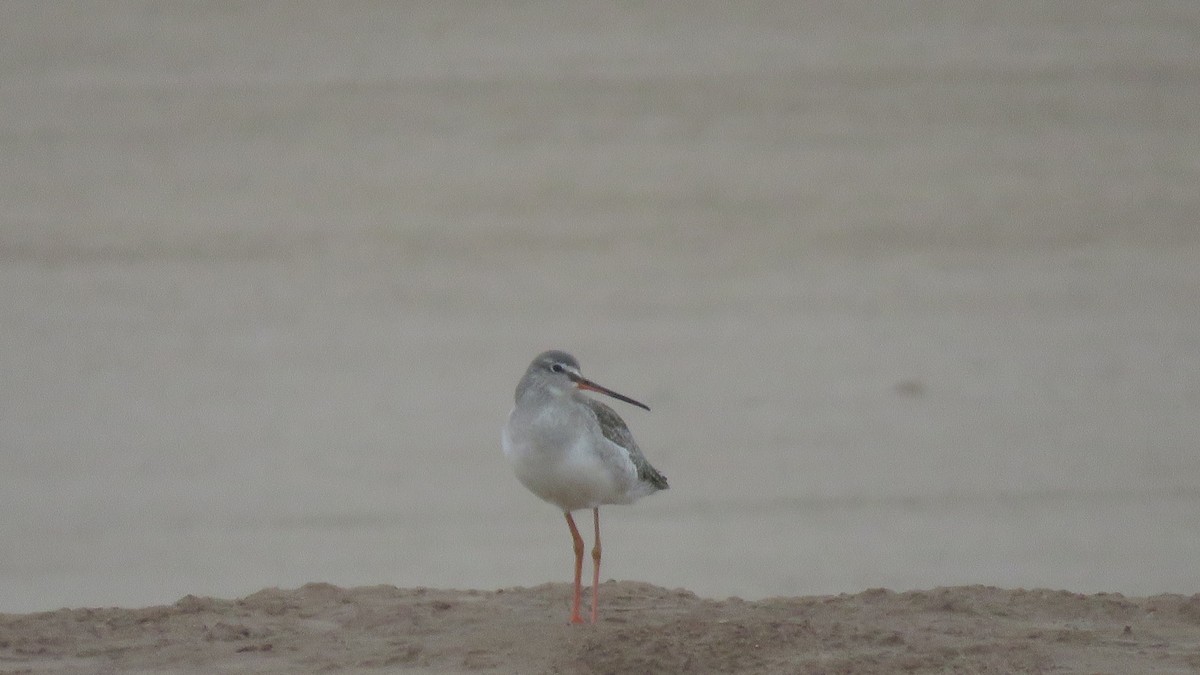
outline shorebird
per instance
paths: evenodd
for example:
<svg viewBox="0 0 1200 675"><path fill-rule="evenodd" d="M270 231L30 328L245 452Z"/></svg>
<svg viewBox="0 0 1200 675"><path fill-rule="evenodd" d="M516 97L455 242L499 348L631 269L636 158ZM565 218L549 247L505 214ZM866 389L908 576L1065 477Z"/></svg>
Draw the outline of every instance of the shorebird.
<svg viewBox="0 0 1200 675"><path fill-rule="evenodd" d="M581 585L584 544L571 512L591 508L594 519L594 533L591 623L597 621L599 571L601 558L599 506L609 504L629 504L646 495L668 488L667 479L646 460L625 423L612 408L580 392L593 390L649 411L649 407L581 376L579 361L563 351L547 351L537 356L529 366L515 391L515 406L502 433L502 448L521 483L538 497L563 510L574 544L574 590L570 623L580 623Z"/></svg>

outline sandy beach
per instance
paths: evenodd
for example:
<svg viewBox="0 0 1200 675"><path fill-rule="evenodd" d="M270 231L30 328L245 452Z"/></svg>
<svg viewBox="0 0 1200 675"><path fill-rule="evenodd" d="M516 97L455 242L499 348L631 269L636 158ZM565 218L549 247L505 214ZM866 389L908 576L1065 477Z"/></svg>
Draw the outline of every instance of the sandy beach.
<svg viewBox="0 0 1200 675"><path fill-rule="evenodd" d="M607 582L601 587L608 609L597 625L568 626L561 611L571 589L563 583L483 592L383 586L346 589L316 582L294 590L266 589L236 601L186 596L174 604L140 609L83 609L0 617L0 665L5 673L153 672L166 674L335 672L668 673L897 673L901 672L1012 673L1188 673L1200 670L1200 595L1129 598L1116 594L1081 595L1062 591L958 587L899 593L877 588L850 595L744 601L703 599L684 589L671 590L635 582Z"/></svg>
<svg viewBox="0 0 1200 675"><path fill-rule="evenodd" d="M605 4L8 2L0 12L0 672L592 671L885 672L1189 672L1197 668L1200 494L1200 5L1193 2L1078 2L786 3L641 7ZM604 513L606 620L578 631L562 625L572 550L561 516L516 483L498 440L520 374L536 352L568 349L591 377L651 406L620 411L671 490Z"/></svg>

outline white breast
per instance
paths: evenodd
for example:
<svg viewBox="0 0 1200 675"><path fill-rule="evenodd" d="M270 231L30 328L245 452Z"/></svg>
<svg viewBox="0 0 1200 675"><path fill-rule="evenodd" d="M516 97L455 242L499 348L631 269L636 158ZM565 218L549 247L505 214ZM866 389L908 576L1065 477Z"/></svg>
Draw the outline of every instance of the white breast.
<svg viewBox="0 0 1200 675"><path fill-rule="evenodd" d="M521 483L540 498L566 511L597 507L603 504L631 503L638 495L629 494L637 482L635 468L626 451L605 438L586 424L572 424L563 420L522 420L524 424L515 424L511 414L510 419L502 434L502 447Z"/></svg>

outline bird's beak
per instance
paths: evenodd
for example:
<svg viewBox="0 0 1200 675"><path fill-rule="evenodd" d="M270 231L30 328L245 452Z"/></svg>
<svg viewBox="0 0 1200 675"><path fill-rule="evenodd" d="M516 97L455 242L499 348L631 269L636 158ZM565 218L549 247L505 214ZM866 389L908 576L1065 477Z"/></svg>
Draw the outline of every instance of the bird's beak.
<svg viewBox="0 0 1200 675"><path fill-rule="evenodd" d="M568 376L571 381L575 383L578 389L593 391L598 392L649 411L651 409L644 404L633 399L613 391L575 373L568 372Z"/></svg>

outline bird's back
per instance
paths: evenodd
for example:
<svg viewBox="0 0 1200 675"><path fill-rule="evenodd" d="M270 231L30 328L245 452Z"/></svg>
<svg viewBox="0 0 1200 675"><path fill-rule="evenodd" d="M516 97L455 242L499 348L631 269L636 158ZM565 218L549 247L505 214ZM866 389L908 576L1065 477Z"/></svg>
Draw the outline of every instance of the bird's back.
<svg viewBox="0 0 1200 675"><path fill-rule="evenodd" d="M666 477L650 464L638 446L626 424L612 408L601 402L589 397L584 397L585 402L595 415L605 438L626 450L630 460L636 469L638 482L650 488L646 493L669 488Z"/></svg>

